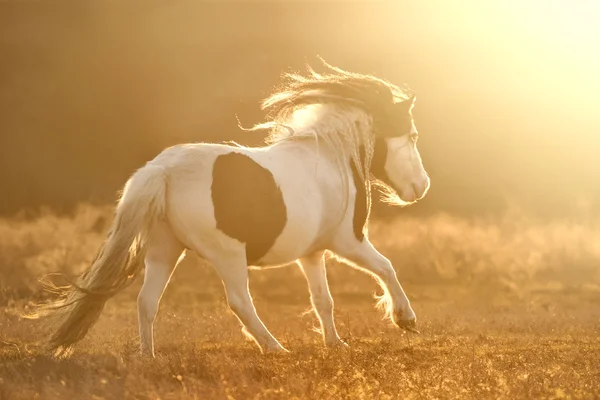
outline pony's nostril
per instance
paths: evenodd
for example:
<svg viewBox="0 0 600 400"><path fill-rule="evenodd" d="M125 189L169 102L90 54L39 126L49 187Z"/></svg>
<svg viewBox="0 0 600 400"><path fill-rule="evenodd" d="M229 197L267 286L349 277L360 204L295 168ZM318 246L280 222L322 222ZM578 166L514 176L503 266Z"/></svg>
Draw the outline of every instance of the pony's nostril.
<svg viewBox="0 0 600 400"><path fill-rule="evenodd" d="M416 198L419 199L423 197L425 190L426 186L422 188L421 189L419 185L413 183L412 186L412 188Z"/></svg>
<svg viewBox="0 0 600 400"><path fill-rule="evenodd" d="M416 198L420 197L420 193L421 194L416 185L414 183L410 186L412 186L412 189Z"/></svg>

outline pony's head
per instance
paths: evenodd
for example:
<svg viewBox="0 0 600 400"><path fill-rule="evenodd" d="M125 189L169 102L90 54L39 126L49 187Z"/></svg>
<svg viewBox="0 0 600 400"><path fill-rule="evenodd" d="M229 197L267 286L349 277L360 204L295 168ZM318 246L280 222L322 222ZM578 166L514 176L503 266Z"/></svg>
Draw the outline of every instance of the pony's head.
<svg viewBox="0 0 600 400"><path fill-rule="evenodd" d="M415 202L425 196L430 186L430 179L424 168L417 146L418 134L412 115L412 111L416 99L414 95L401 101L394 103L389 116L388 123L375 130L375 147L371 169L371 173L376 179L375 184L382 192L384 201L398 205Z"/></svg>
<svg viewBox="0 0 600 400"><path fill-rule="evenodd" d="M257 125L256 128L273 127L267 142L274 142L286 139L301 139L307 137L307 132L332 148L339 156L339 161L342 165L349 157L368 187L373 182L383 195L383 200L394 205L405 205L420 199L426 194L430 183L417 148L418 133L412 115L415 99L408 91L377 77L344 71L321 60L328 72L318 73L308 66L309 75L286 74L287 81L274 93L263 101L263 109L270 111L271 123Z"/></svg>

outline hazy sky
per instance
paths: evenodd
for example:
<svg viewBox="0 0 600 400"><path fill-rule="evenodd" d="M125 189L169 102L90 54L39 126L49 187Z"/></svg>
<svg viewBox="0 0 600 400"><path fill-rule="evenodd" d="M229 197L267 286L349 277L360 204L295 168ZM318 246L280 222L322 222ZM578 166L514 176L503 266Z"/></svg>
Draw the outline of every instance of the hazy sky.
<svg viewBox="0 0 600 400"><path fill-rule="evenodd" d="M0 182L8 194L0 200L0 210L11 212L25 206L68 205L87 200L111 201L131 171L169 145L183 141L233 139L255 144L259 138L237 131L235 113L249 126L263 117L257 105L276 83L281 72L316 60L316 54L345 69L372 73L397 83L407 83L417 94L416 121L422 136L419 146L432 179L431 193L414 211L443 209L470 212L501 209L510 198L556 214L577 201L600 201L600 114L599 110L600 76L600 3L593 1L529 1L309 2L200 2L56 3L52 4L2 3L0 15Z"/></svg>

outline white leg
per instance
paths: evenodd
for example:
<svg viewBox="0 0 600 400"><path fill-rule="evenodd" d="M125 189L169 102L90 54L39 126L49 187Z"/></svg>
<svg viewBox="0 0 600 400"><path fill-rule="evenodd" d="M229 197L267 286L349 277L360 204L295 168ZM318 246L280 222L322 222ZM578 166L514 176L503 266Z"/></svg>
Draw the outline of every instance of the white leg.
<svg viewBox="0 0 600 400"><path fill-rule="evenodd" d="M228 303L230 308L235 314L243 326L243 332L254 340L260 347L264 351L287 351L273 336L268 330L258 316L251 297L248 286L248 269L243 251L239 256L222 258L217 261L213 260L213 264L222 279L225 289Z"/></svg>
<svg viewBox="0 0 600 400"><path fill-rule="evenodd" d="M184 250L184 246L173 236L168 226L163 224L154 231L145 258L145 273L144 282L138 297L138 317L141 353L147 355L154 357L153 328L154 321L158 311L160 300L165 289L175 268L179 258Z"/></svg>
<svg viewBox="0 0 600 400"><path fill-rule="evenodd" d="M386 314L390 316L393 322L400 327L410 331L416 331L416 316L402 287L397 279L395 271L390 261L376 250L365 237L362 242L356 242L356 246L340 246L334 250L336 254L346 259L360 268L368 271L377 277L384 291L384 295L381 299L380 304L385 307Z"/></svg>
<svg viewBox="0 0 600 400"><path fill-rule="evenodd" d="M334 306L333 300L328 285L324 257L323 253L320 252L313 255L302 258L298 260L298 264L302 270L306 278L310 292L311 302L316 315L320 322L323 337L325 344L329 346L334 345L345 344L340 338L335 327L333 314Z"/></svg>

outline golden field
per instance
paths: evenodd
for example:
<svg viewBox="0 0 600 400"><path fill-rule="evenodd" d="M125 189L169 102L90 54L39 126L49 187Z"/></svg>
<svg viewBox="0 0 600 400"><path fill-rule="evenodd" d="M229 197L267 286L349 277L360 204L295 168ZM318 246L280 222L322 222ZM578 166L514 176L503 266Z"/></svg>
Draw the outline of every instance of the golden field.
<svg viewBox="0 0 600 400"><path fill-rule="evenodd" d="M155 333L157 358L151 361L138 357L136 297L142 278L109 301L100 320L69 360L56 360L37 348L45 333L40 322L20 318L32 302L44 299L37 280L46 273L60 271L73 274L83 270L96 254L112 215L112 207L81 206L70 216L58 216L49 212L32 219L15 217L0 220L0 399L256 399L535 398L600 398L600 221L589 216L560 220L539 220L514 210L501 217L470 219L443 214L421 217L399 217L388 223L372 221L370 236L380 251L391 259L418 316L421 335L406 334L390 325L374 307L373 295L379 291L374 280L363 273L332 261L328 271L340 335L351 345L348 349L326 350L314 328L318 322L310 310L308 289L301 273L296 267L251 272L251 290L260 316L276 337L292 352L285 355L264 355L242 335L237 320L227 308L224 293L214 270L190 253L178 268L162 300Z"/></svg>

